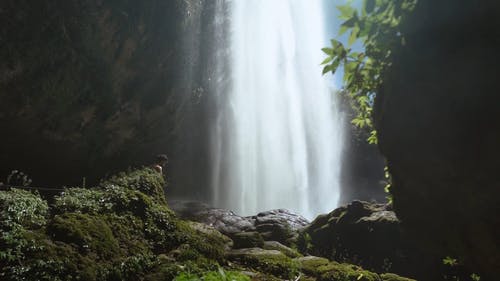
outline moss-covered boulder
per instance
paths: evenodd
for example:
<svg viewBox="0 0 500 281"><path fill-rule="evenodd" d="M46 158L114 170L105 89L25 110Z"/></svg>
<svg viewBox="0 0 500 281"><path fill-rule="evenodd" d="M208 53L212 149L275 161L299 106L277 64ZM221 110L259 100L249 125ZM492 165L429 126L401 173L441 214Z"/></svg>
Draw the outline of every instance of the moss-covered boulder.
<svg viewBox="0 0 500 281"><path fill-rule="evenodd" d="M194 223L179 220L168 207L162 191L164 181L162 175L153 170L146 168L118 174L103 182L97 187L89 189L79 188L69 188L55 198L51 209L39 195L20 190L0 191L0 225L2 232L0 239L0 280L103 280L107 281L152 279L156 277L170 280L185 269L200 272L212 269L225 261L225 251L231 243L230 239L213 229ZM174 251L180 252L177 256L166 255Z"/></svg>
<svg viewBox="0 0 500 281"><path fill-rule="evenodd" d="M360 267L349 264L343 264L335 262L332 262L324 258L311 256L307 257L299 258L295 260L299 264L299 268L308 274L317 278L322 281L342 281L346 280L380 281L379 276L375 273L364 270Z"/></svg>
<svg viewBox="0 0 500 281"><path fill-rule="evenodd" d="M294 249L288 247L276 241L265 241L262 246L263 249L270 250L277 250L281 252L287 256L291 258L296 258L302 255Z"/></svg>
<svg viewBox="0 0 500 281"><path fill-rule="evenodd" d="M395 274L389 273L383 273L385 274L381 274L380 276L382 280L383 281L414 281L414 279L411 279L399 276Z"/></svg>
<svg viewBox="0 0 500 281"><path fill-rule="evenodd" d="M307 256L294 259L297 263L300 270L306 274L315 278L319 281L355 281L359 280L368 281L383 281L387 280L402 281L414 281L414 280L398 276L398 275L389 273L379 275L376 273L368 271L358 266L350 264L333 262L325 258L313 256Z"/></svg>
<svg viewBox="0 0 500 281"><path fill-rule="evenodd" d="M60 241L68 244L77 246L77 249L82 252L93 252L105 259L110 259L121 255L118 241L114 236L110 226L102 216L94 216L86 214L76 214L68 213L63 215L58 215L53 218L47 229L48 234L50 235L53 241Z"/></svg>
<svg viewBox="0 0 500 281"><path fill-rule="evenodd" d="M246 249L241 249L233 250L228 252L228 259L232 261L261 272L267 273L284 278L291 278L298 275L298 268L296 262L279 251L275 250L266 250L259 248L248 248Z"/></svg>
<svg viewBox="0 0 500 281"><path fill-rule="evenodd" d="M328 214L320 215L308 226L302 231L298 242L298 248L304 253L325 257L334 261L356 264L366 269L380 273L387 272L392 272L405 275L415 276L420 269L417 264L440 262L430 259L422 261L422 254L417 247L404 237L400 222L396 215L389 205L355 200L334 210Z"/></svg>
<svg viewBox="0 0 500 281"><path fill-rule="evenodd" d="M231 236L234 242L234 248L238 249L242 248L246 248L261 247L261 249L264 244L264 240L262 236L259 232L254 231L251 231L247 232L241 232L235 233Z"/></svg>
<svg viewBox="0 0 500 281"><path fill-rule="evenodd" d="M236 280L279 281L300 277L304 281L356 280L375 281L378 275L352 265L335 263L323 258L311 257L292 258L299 256L296 251L275 241L263 241L260 233L255 231L260 248L233 249L233 241L212 227L196 222L180 220L170 209L161 190L164 183L162 175L151 169L145 168L121 173L106 180L95 188L69 188L55 198L50 207L38 194L20 190L0 191L0 266L0 279L8 281L23 280L64 281L69 280L102 281L129 281L144 280L153 281L176 280L227 280L227 275ZM388 281L401 280L392 275L384 275Z"/></svg>

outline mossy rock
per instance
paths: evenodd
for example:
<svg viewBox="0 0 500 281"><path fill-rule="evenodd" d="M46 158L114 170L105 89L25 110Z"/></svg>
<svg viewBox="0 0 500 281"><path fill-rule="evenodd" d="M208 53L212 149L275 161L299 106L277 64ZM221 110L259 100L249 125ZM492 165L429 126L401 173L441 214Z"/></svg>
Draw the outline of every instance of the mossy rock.
<svg viewBox="0 0 500 281"><path fill-rule="evenodd" d="M102 187L106 188L106 186L113 185L120 186L139 191L149 196L154 200L159 203L166 205L166 200L163 187L164 187L166 183L164 178L161 173L158 172L150 168L147 167L143 168L120 173L101 183Z"/></svg>
<svg viewBox="0 0 500 281"><path fill-rule="evenodd" d="M291 258L296 258L301 256L302 255L295 250L284 245L279 242L275 241L265 241L263 244L262 248L268 250L277 250L281 252L287 256Z"/></svg>
<svg viewBox="0 0 500 281"><path fill-rule="evenodd" d="M380 281L380 277L375 273L365 270L357 266L349 264L342 264L334 262L331 262L327 265L319 266L318 270L323 273L319 276L318 281Z"/></svg>
<svg viewBox="0 0 500 281"><path fill-rule="evenodd" d="M222 245L224 245L224 250L230 250L233 246L234 243L232 239L227 236L223 234L213 227L206 224L192 221L188 221L186 222L189 226L189 227L195 231L197 235L204 235L210 237L211 237L212 241L217 241L217 244Z"/></svg>
<svg viewBox="0 0 500 281"><path fill-rule="evenodd" d="M162 181L161 175L149 169L131 171L132 175L122 174L124 178L114 177L97 188L90 189L76 188L67 189L64 193L57 197L50 212L46 202L37 195L24 191L0 192L0 226L17 231L1 238L10 238L9 244L0 240L1 251L15 253L10 262L0 256L0 280L41 280L62 281L71 276L72 280L104 281L141 280L172 280L183 268L195 272L200 273L212 270L225 262L225 253L233 241L213 228L196 223L179 220L163 200L164 196L158 194ZM173 251L178 251L177 260L162 254ZM54 216L47 221L49 214Z"/></svg>
<svg viewBox="0 0 500 281"><path fill-rule="evenodd" d="M54 240L76 245L83 252L92 252L97 253L99 257L104 259L116 257L121 255L121 252L118 241L114 236L109 225L104 217L84 214L72 213L67 213L69 214L56 215L48 226L48 232Z"/></svg>
<svg viewBox="0 0 500 281"><path fill-rule="evenodd" d="M356 281L360 280L365 281L379 281L380 277L375 273L364 270L360 267L349 264L342 264L330 261L325 258L312 256L308 256L295 259L299 265L299 267L304 273L318 278L318 281Z"/></svg>
<svg viewBox="0 0 500 281"><path fill-rule="evenodd" d="M252 269L284 278L292 278L298 275L298 270L297 263L279 251L275 250L266 250L258 248L248 248L246 249L238 249L228 252L228 259L241 264Z"/></svg>
<svg viewBox="0 0 500 281"><path fill-rule="evenodd" d="M383 273L385 274L381 274L380 276L383 281L416 281L416 280L399 276L395 274L389 273Z"/></svg>
<svg viewBox="0 0 500 281"><path fill-rule="evenodd" d="M232 235L231 236L234 242L234 246L232 246L236 249L248 248L261 247L264 245L264 240L262 236L259 232L251 231L253 232L239 232Z"/></svg>
<svg viewBox="0 0 500 281"><path fill-rule="evenodd" d="M145 238L144 227L144 222L138 218L134 216L130 215L120 216L113 214L108 215L108 224L115 238L119 241L120 247L125 256L132 256L144 254L151 254L151 246L149 241Z"/></svg>
<svg viewBox="0 0 500 281"><path fill-rule="evenodd" d="M182 267L170 261L168 262L162 262L154 268L153 269L152 271L145 275L144 280L147 281L159 281L172 280L182 271Z"/></svg>
<svg viewBox="0 0 500 281"><path fill-rule="evenodd" d="M192 250L194 250L206 258L220 262L224 262L228 243L230 243L230 239L215 230L210 232L205 229L199 227L199 225L184 221L177 221L177 228L175 232L176 239L182 244L188 244Z"/></svg>
<svg viewBox="0 0 500 281"><path fill-rule="evenodd" d="M97 213L106 214L110 212L120 213L131 213L144 219L148 215L147 210L154 208L159 209L168 216L174 216L172 211L168 208L163 190L163 186L165 182L161 174L149 168L133 170L126 173L120 173L101 183L99 187L89 189L83 188L73 188L67 189L59 196L55 197L54 212L60 214L66 212L91 213Z"/></svg>
<svg viewBox="0 0 500 281"><path fill-rule="evenodd" d="M297 263L299 267L299 269L305 273L315 276L317 276L321 273L318 270L319 267L324 266L329 264L330 262L328 259L320 257L312 256L305 256L307 257L302 257L294 259Z"/></svg>

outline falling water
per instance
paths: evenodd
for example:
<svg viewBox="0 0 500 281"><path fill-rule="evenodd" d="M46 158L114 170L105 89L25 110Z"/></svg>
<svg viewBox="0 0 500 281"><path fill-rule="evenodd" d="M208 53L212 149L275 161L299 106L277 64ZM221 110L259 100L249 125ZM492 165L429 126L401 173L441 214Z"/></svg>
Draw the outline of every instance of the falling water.
<svg viewBox="0 0 500 281"><path fill-rule="evenodd" d="M335 209L339 196L339 179L342 131L338 110L328 82L321 74L320 62L324 59L321 48L327 45L321 0L233 0L230 10L230 60L228 71L231 82L229 87L220 86L218 116L214 125L212 143L213 167L212 196L214 205L231 209L240 214L247 215L270 209L283 208L291 210L310 218Z"/></svg>

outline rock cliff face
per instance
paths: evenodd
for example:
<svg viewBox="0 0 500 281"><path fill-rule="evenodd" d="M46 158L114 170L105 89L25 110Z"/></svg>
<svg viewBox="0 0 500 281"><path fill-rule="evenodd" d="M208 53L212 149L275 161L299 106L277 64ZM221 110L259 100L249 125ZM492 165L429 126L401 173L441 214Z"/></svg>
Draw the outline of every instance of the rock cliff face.
<svg viewBox="0 0 500 281"><path fill-rule="evenodd" d="M391 209L389 205L370 203L362 201L355 201L340 207L328 214L320 215L302 231L298 245L310 254L328 258L336 261L353 263L376 272L390 271L408 276L417 277L418 280L429 280L438 279L442 276L438 273L439 261L434 257L427 256L423 259L421 253L405 235L395 214Z"/></svg>
<svg viewBox="0 0 500 281"><path fill-rule="evenodd" d="M147 163L153 155L159 152L167 152L180 167L188 160L180 153L174 155L173 150L182 151L179 140L185 136L188 127L192 134L204 134L192 124L204 125L194 120L202 115L199 97L202 90L201 82L208 63L199 59L208 44L200 33L211 25L207 24L213 4L202 1L103 1L99 0L38 2L6 0L0 4L0 128L1 134L0 157L0 177L4 177L13 169L20 169L31 175L37 184L74 183L85 175L91 180L103 175L104 171L120 169L130 165Z"/></svg>
<svg viewBox="0 0 500 281"><path fill-rule="evenodd" d="M428 251L443 256L455 257L471 271L480 273L481 279L496 280L500 273L500 196L498 170L500 166L500 116L500 100L498 94L498 66L500 62L499 47L500 6L497 1L461 1L459 5L454 1L419 1L416 9L404 26L407 45L395 53L392 70L387 75L383 88L376 99L375 118L381 150L387 158L393 181L394 208L404 227Z"/></svg>

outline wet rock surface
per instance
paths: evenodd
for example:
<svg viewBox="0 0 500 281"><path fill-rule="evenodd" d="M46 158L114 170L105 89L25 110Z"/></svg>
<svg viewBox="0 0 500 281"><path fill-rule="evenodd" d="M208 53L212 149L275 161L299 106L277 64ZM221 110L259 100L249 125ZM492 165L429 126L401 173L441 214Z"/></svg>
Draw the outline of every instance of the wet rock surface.
<svg viewBox="0 0 500 281"><path fill-rule="evenodd" d="M227 252L229 260L259 268L268 262L272 264L278 260L289 265L294 264L319 280L336 280L337 276L333 271L357 277L361 274L372 277L365 280L378 280L378 274L364 272L363 268L378 273L392 272L407 276L415 276L419 273L415 268L417 264L427 269L426 261L417 261L418 257L412 245L408 245L401 230L400 222L389 205L358 201L342 206L327 214L320 215L311 223L299 215L280 209L262 212L254 216L242 217L229 210L210 207L206 204L190 201L171 201L170 206L181 218L206 224L233 239L233 248Z"/></svg>
<svg viewBox="0 0 500 281"><path fill-rule="evenodd" d="M276 241L286 246L294 245L297 242L299 231L308 225L310 222L301 216L284 209L280 209L262 212L254 216L240 216L229 210L217 208L212 208L205 204L199 202L185 201L174 201L169 204L181 218L203 223L210 225L222 233L232 238L235 243L235 247L239 248L253 246L261 246L263 241Z"/></svg>
<svg viewBox="0 0 500 281"><path fill-rule="evenodd" d="M416 260L419 255L413 246L407 243L401 230L400 222L394 213L388 205L358 201L354 201L349 204L340 207L328 214L318 216L303 232L299 244L305 251L311 254L326 257L332 260L357 264L367 269L379 272L394 272L415 275L419 269L414 267ZM425 262L419 262L422 267Z"/></svg>

